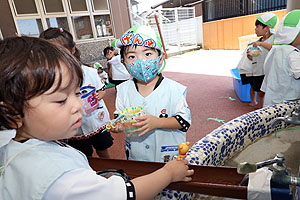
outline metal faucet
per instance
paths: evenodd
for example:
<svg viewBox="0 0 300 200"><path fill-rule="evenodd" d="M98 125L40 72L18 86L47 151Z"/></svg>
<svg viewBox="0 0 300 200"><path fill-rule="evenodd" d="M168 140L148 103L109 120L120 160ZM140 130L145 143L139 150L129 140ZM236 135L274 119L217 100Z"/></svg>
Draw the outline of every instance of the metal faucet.
<svg viewBox="0 0 300 200"><path fill-rule="evenodd" d="M282 122L282 121L286 123L286 125L294 124L295 125L300 125L300 107L298 106L294 109L296 110L292 112L291 116L280 117L276 118L274 122L271 124L271 128L275 128L278 124Z"/></svg>
<svg viewBox="0 0 300 200"><path fill-rule="evenodd" d="M251 164L246 162L238 164L237 171L240 174L246 174L254 172L258 169L268 165L273 164L273 173L271 179L273 181L277 183L283 185L287 185L285 184L291 185L300 186L300 178L296 177L289 176L287 170L287 169L284 163L285 162L285 158L283 154L279 153L278 153L274 159L272 159L256 163L257 164Z"/></svg>

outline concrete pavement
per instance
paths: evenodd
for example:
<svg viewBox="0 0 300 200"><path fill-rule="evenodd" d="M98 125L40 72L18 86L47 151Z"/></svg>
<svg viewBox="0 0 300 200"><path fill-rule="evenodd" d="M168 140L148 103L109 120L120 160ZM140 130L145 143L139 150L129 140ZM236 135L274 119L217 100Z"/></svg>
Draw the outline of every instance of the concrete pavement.
<svg viewBox="0 0 300 200"><path fill-rule="evenodd" d="M205 50L201 49L170 57L166 60L167 64L164 71L175 72L190 73L201 74L221 76L231 76L230 69L235 68L240 60L242 55L240 50Z"/></svg>

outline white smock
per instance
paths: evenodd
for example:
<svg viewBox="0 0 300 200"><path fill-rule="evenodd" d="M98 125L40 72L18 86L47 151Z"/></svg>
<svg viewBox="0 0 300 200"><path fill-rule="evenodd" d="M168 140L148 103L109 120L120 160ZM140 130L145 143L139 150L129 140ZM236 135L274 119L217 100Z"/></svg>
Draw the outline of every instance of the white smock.
<svg viewBox="0 0 300 200"><path fill-rule="evenodd" d="M0 177L0 199L10 200L23 199L50 200L54 199L75 200L79 200L83 199L88 200L96 199L100 197L107 200L112 199L118 199L123 200L127 199L127 192L124 180L120 177L116 177L107 179L96 174L90 167L85 155L77 150L69 146L65 146L55 142L49 141L44 141L36 139L30 139L23 143L17 142L12 140L6 145L0 148L0 163L4 166L0 171L2 175Z"/></svg>
<svg viewBox="0 0 300 200"><path fill-rule="evenodd" d="M186 101L186 87L165 77L164 78L158 87L150 94L146 97L143 97L137 90L133 80L129 80L117 86L116 110L116 114L129 107L144 106L144 111L149 114L158 117L163 113L169 117L179 115L191 125L191 119L190 110ZM186 133L178 129L156 129L150 131L144 135L139 137L126 137L126 148L129 152L129 160L136 160L158 162L166 162L172 159L176 155L178 155L178 144L186 142Z"/></svg>
<svg viewBox="0 0 300 200"><path fill-rule="evenodd" d="M252 76L263 76L264 74L264 63L267 56L269 52L269 50L268 50L262 46L258 46L261 48L261 51L259 55L257 56L253 56L252 59ZM263 42L272 44L274 39L274 35L272 34L268 39Z"/></svg>
<svg viewBox="0 0 300 200"><path fill-rule="evenodd" d="M273 45L273 46L267 57L265 61L264 67L265 77L261 87L261 90L265 92L264 107L278 103L299 99L300 97L300 80L298 80L300 67L299 64L300 63L299 50L291 45Z"/></svg>
<svg viewBox="0 0 300 200"><path fill-rule="evenodd" d="M121 62L121 58L120 55L115 55L117 56L113 56L111 60L110 60L107 62L111 64L112 75L112 79L115 80L128 80L130 77L130 75L125 67Z"/></svg>
<svg viewBox="0 0 300 200"><path fill-rule="evenodd" d="M12 130L4 130L0 131L0 147L6 145L11 139L15 137L16 132L13 128Z"/></svg>
<svg viewBox="0 0 300 200"><path fill-rule="evenodd" d="M83 115L82 118L82 124L81 128L78 129L78 133L72 138L77 138L88 137L93 135L99 132L99 130L103 129L110 120L110 116L107 108L105 104L103 99L99 100L98 99L99 106L98 104L98 108L91 113L87 115ZM92 86L96 88L96 91L100 90L105 87L105 84L101 81L99 77L96 69L82 65L83 75L84 75L82 87L87 86Z"/></svg>
<svg viewBox="0 0 300 200"><path fill-rule="evenodd" d="M259 55L260 56L254 56L252 57L252 61L248 59L247 54L247 47L243 53L242 57L237 66L237 69L239 69L240 74L246 74L246 76L260 76L264 75L264 69L263 64L264 66L264 62L269 52L267 49L261 46L260 45L261 51ZM263 42L269 43L273 43L274 38L274 34L272 34L268 39Z"/></svg>
<svg viewBox="0 0 300 200"><path fill-rule="evenodd" d="M252 66L252 61L248 59L247 54L247 49L248 49L247 47L244 51L242 56L236 68L238 69L240 74L246 74L247 76L251 76L253 71Z"/></svg>

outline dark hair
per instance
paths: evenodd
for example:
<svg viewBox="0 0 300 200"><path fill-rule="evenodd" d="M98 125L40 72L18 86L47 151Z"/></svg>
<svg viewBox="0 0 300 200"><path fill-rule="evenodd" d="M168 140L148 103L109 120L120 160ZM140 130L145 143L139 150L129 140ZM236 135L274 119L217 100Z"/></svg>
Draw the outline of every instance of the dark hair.
<svg viewBox="0 0 300 200"><path fill-rule="evenodd" d="M21 37L8 38L4 40L0 41L0 122L0 129L11 129L17 127L17 120L24 117L24 108L28 107L27 101L48 91L54 84L56 80L58 80L58 84L53 92L57 91L61 85L63 77L62 76L62 67L66 67L70 77L69 83L67 87L81 86L83 79L82 71L78 60L62 47L53 44L42 39L41 38ZM59 74L57 78L57 73Z"/></svg>
<svg viewBox="0 0 300 200"><path fill-rule="evenodd" d="M128 45L130 46L121 46L120 51L121 60L124 60L124 56L128 51L129 48L127 48L133 45ZM147 47L147 48L152 49L152 50L157 52L159 56L161 55L161 51L155 48L151 48ZM138 47L136 46L138 45L134 44L134 48Z"/></svg>
<svg viewBox="0 0 300 200"><path fill-rule="evenodd" d="M72 50L75 46L76 45L73 39L73 38L72 34L65 30L61 28L48 28L48 29L42 32L39 37L44 39L49 40L56 42L61 45L68 49L71 53L72 51Z"/></svg>
<svg viewBox="0 0 300 200"><path fill-rule="evenodd" d="M105 48L104 47L103 53L106 58L106 54L107 55L109 51L114 51L114 48L110 46L109 46Z"/></svg>
<svg viewBox="0 0 300 200"><path fill-rule="evenodd" d="M81 53L79 49L76 47L76 43L74 42L72 34L66 30L65 30L61 28L51 28L53 27L49 28L48 29L41 33L39 37L51 41L49 42L53 42L66 48L77 58L80 63L88 66L91 67L90 65L82 62L80 56L81 58ZM75 47L75 51L73 54L73 50Z"/></svg>
<svg viewBox="0 0 300 200"><path fill-rule="evenodd" d="M255 25L256 26L260 25L264 28L268 26L268 25L263 24L263 23L258 20L256 20Z"/></svg>

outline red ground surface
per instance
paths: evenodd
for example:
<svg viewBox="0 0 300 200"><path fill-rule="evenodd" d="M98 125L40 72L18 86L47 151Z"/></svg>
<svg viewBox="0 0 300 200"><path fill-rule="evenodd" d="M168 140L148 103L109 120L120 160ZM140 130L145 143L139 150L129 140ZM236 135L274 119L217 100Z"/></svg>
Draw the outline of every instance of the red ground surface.
<svg viewBox="0 0 300 200"><path fill-rule="evenodd" d="M222 125L223 123L212 120L207 120L207 118L217 118L226 122L246 113L253 111L255 108L248 106L248 103L241 102L236 95L234 90L232 77L224 76L217 76L198 74L181 73L171 72L164 72L163 75L180 83L187 86L187 101L191 110L192 124L187 134L187 139L192 145L215 129ZM114 145L109 149L110 157L116 159L125 159L124 148L124 134L120 133L121 134L111 134L114 138ZM114 110L116 92L114 88L107 89L107 91L104 100L110 112L112 118ZM227 97L231 97L236 99L234 102Z"/></svg>

